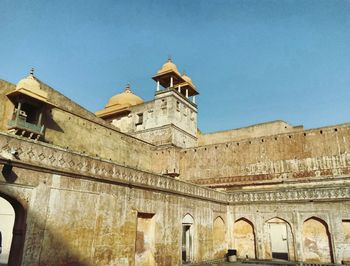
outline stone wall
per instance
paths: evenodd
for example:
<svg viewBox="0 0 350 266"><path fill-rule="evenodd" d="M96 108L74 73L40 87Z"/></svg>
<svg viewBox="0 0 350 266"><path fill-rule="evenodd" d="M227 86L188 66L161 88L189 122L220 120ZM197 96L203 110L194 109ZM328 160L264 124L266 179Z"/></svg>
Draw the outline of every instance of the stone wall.
<svg viewBox="0 0 350 266"><path fill-rule="evenodd" d="M156 265L181 265L182 220L187 215L193 216L193 261L199 262L222 257L226 247L240 249L240 256L256 257L260 259L270 259L273 254L270 240L269 223L285 223L287 230L289 259L298 261L337 262L347 259L350 244L345 222L350 220L350 188L348 180L342 180L332 186L317 185L276 187L262 190L244 190L227 194L174 179L118 165L108 160L98 159L50 145L0 133L0 167L11 164L13 168L10 174L3 171L0 177L0 196L6 199L14 199L25 209L24 221L27 226L16 227L15 233L25 232L22 265L53 265L59 260L60 264L101 265L134 265L135 261L144 258L134 248L142 246L149 251ZM320 244L308 227L308 221L318 224L322 237ZM152 217L152 229L146 229L138 217ZM236 228L238 221L244 221L250 225L251 230ZM249 239L242 239L241 231L250 233ZM147 238L137 237L137 231L144 232ZM329 255L321 256L319 254L328 250ZM18 221L18 206L14 205ZM147 249L148 243L152 243L152 248ZM13 149L17 151L17 155L12 154Z"/></svg>
<svg viewBox="0 0 350 266"><path fill-rule="evenodd" d="M138 213L154 215L154 242L153 257L157 265L181 265L181 220L187 213L191 214L195 219L194 261L210 260L213 252L213 238L212 234L214 217L217 214L225 217L227 208L225 194L162 176L152 174L117 165L107 160L101 160L61 149L50 145L26 140L13 136L0 135L0 167L11 162L12 168L11 174L2 173L0 177L0 196L15 199L26 209L26 221L25 238L22 265L54 265L59 261L61 265L135 265L135 249ZM14 149L19 153L15 156L10 153Z"/></svg>
<svg viewBox="0 0 350 266"><path fill-rule="evenodd" d="M322 202L292 203L275 203L271 202L263 204L251 204L243 205L239 204L231 207L230 212L232 212L234 221L244 220L249 221L253 228L255 234L251 238L255 245L250 244L246 241L243 246L236 242L238 239L235 234L235 224L238 228L239 223L235 223L231 233L232 247L240 248L244 251L242 258L247 254L250 256L255 253L256 257L263 259L271 259L273 251L271 245L271 240L274 236L268 224L277 221L286 225L288 232L286 236L288 244L288 250L289 260L292 260L317 263L328 263L332 262L339 263L343 261L349 261L350 247L350 242L345 236L342 226L342 221L349 218L350 201L327 203L329 202ZM243 234L248 237L250 234Z"/></svg>
<svg viewBox="0 0 350 266"><path fill-rule="evenodd" d="M1 80L0 81L0 131L6 131L7 129L7 123L8 121L11 117L14 107L13 105L6 96L6 94L15 89L15 85L12 84L8 82Z"/></svg>
<svg viewBox="0 0 350 266"><path fill-rule="evenodd" d="M43 122L45 126L45 142L70 150L78 151L84 154L113 161L121 165L125 165L135 168L153 172L154 145L145 142L120 132L114 126L110 125L90 112L81 107L45 84L41 83L41 88L48 93L49 101L56 106L51 109L47 109L43 117ZM1 131L7 131L7 123L11 116L14 107L10 100L5 96L7 92L14 90L15 86L3 80L0 84L0 112L0 127Z"/></svg>
<svg viewBox="0 0 350 266"><path fill-rule="evenodd" d="M224 143L232 141L238 141L253 138L264 137L278 134L289 133L295 132L303 130L303 126L292 126L285 122L280 120L264 123L254 125L242 128L228 130L215 132L212 133L202 134L199 130L198 135L198 145L201 146L215 144Z"/></svg>
<svg viewBox="0 0 350 266"><path fill-rule="evenodd" d="M192 147L197 145L197 139L196 135L197 129L197 108L175 90L165 90L157 93L155 100L127 108L131 112L112 120L111 124L118 128L123 132L127 133L140 139L156 145L174 145L180 147Z"/></svg>
<svg viewBox="0 0 350 266"><path fill-rule="evenodd" d="M253 185L272 184L287 182L299 182L311 179L315 180L321 178L326 179L349 174L350 168L350 158L347 154L350 150L350 124L336 126L291 133L244 140L213 145L202 146L194 148L180 150L180 178L202 185L219 188L236 188Z"/></svg>

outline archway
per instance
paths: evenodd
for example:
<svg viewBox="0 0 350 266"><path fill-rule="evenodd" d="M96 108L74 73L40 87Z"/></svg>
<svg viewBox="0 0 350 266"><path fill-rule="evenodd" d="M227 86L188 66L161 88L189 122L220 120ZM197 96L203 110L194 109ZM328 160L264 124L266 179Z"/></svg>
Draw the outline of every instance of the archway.
<svg viewBox="0 0 350 266"><path fill-rule="evenodd" d="M256 258L255 243L255 236L254 227L253 225L248 219L244 218L239 218L234 224L234 232L233 230L235 248L237 251L237 257L240 258Z"/></svg>
<svg viewBox="0 0 350 266"><path fill-rule="evenodd" d="M217 217L214 221L213 226L213 248L214 258L224 258L225 255L227 251L227 246L225 236L226 235L225 224L222 218L221 217Z"/></svg>
<svg viewBox="0 0 350 266"><path fill-rule="evenodd" d="M265 251L269 254L268 256L272 258L278 259L291 260L295 260L294 239L292 230L290 225L286 220L276 217L268 220L265 224L265 231L268 232L269 238L267 241L268 244L264 246L268 249Z"/></svg>
<svg viewBox="0 0 350 266"><path fill-rule="evenodd" d="M194 239L194 220L193 218L190 214L186 214L182 220L182 261L185 262L189 262L193 261L194 255L194 243L193 245Z"/></svg>
<svg viewBox="0 0 350 266"><path fill-rule="evenodd" d="M0 197L0 245L1 249L0 256L0 265L5 264L7 264L9 258L12 239L12 233L14 224L15 216L15 212L12 206L8 201L3 198Z"/></svg>
<svg viewBox="0 0 350 266"><path fill-rule="evenodd" d="M25 211L22 205L18 201L7 195L0 193L0 229L2 237L2 253L0 256L0 264L7 264L13 266L21 265L22 256L25 237Z"/></svg>
<svg viewBox="0 0 350 266"><path fill-rule="evenodd" d="M333 258L331 245L330 236L327 223L321 219L316 217L312 217L304 221L303 226L302 233L303 253L303 257L305 262L329 263L333 263Z"/></svg>

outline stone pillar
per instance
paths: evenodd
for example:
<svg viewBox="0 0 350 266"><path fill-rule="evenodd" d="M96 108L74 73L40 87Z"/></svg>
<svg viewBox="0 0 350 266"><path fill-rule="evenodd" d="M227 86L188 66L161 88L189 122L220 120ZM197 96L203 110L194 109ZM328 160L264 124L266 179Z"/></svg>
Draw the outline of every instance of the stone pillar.
<svg viewBox="0 0 350 266"><path fill-rule="evenodd" d="M186 98L188 98L188 89L186 89Z"/></svg>
<svg viewBox="0 0 350 266"><path fill-rule="evenodd" d="M181 93L181 86L179 84L178 88L178 92Z"/></svg>
<svg viewBox="0 0 350 266"><path fill-rule="evenodd" d="M16 121L18 121L19 116L21 108L21 102L18 102L18 105L16 115Z"/></svg>
<svg viewBox="0 0 350 266"><path fill-rule="evenodd" d="M42 112L40 112L39 115L38 121L37 125L40 126L42 121Z"/></svg>
<svg viewBox="0 0 350 266"><path fill-rule="evenodd" d="M157 83L156 91L159 91L160 89L160 82L158 80Z"/></svg>
<svg viewBox="0 0 350 266"><path fill-rule="evenodd" d="M194 95L192 98L192 102L195 103L196 103L196 99Z"/></svg>
<svg viewBox="0 0 350 266"><path fill-rule="evenodd" d="M294 212L293 214L294 218L293 220L297 222L294 225L294 234L295 256L295 260L298 261L303 261L303 253L302 248L303 250L302 239L302 235L303 221L301 216L300 218L300 214Z"/></svg>
<svg viewBox="0 0 350 266"><path fill-rule="evenodd" d="M171 77L170 80L170 87L173 87L173 77Z"/></svg>
<svg viewBox="0 0 350 266"><path fill-rule="evenodd" d="M227 239L228 247L226 248L230 249L234 248L234 244L233 229L235 217L234 216L234 207L229 205L228 207L227 205L227 218L226 225Z"/></svg>
<svg viewBox="0 0 350 266"><path fill-rule="evenodd" d="M254 218L255 226L254 231L255 229L255 248L256 254L255 254L257 259L265 259L264 254L264 246L263 248L264 240L264 223L263 219L260 218L262 217L256 216Z"/></svg>

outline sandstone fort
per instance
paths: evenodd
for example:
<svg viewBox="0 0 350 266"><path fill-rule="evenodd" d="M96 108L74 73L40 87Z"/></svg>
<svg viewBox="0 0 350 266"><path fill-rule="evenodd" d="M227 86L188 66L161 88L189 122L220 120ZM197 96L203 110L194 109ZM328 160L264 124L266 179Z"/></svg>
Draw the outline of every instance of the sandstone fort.
<svg viewBox="0 0 350 266"><path fill-rule="evenodd" d="M179 265L224 259L229 248L236 250L238 259L284 260L303 263L326 264L350 264L350 123L305 130L302 126L295 126L279 120L237 129L204 134L197 127L197 101L200 91L187 73L181 73L170 58L154 73L154 98L147 102L134 94L132 84L115 90L116 95L105 100L106 104L95 113L88 111L47 85L33 72L15 84L0 79L0 225L2 248L0 263L11 265L121 265Z"/></svg>

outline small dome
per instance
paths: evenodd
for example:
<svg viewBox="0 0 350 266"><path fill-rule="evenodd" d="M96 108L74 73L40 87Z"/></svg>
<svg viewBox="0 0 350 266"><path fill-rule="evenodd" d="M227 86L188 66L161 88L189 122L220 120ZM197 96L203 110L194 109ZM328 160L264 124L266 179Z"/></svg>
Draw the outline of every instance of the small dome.
<svg viewBox="0 0 350 266"><path fill-rule="evenodd" d="M194 87L195 89L195 86L192 81L190 77L189 77L184 73L181 77L188 83Z"/></svg>
<svg viewBox="0 0 350 266"><path fill-rule="evenodd" d="M110 98L105 108L114 107L118 107L119 105L122 109L122 107L127 107L137 105L143 103L143 101L141 98L134 94L132 92L129 85L128 85L125 90L125 91Z"/></svg>
<svg viewBox="0 0 350 266"><path fill-rule="evenodd" d="M32 73L30 75L23 79L18 82L16 86L16 90L25 89L29 91L40 91L40 84L34 77Z"/></svg>
<svg viewBox="0 0 350 266"><path fill-rule="evenodd" d="M174 64L170 58L169 58L166 63L162 66L160 70L157 71L157 74L159 74L170 71L175 71L173 72L179 73L179 72L176 65Z"/></svg>
<svg viewBox="0 0 350 266"><path fill-rule="evenodd" d="M25 78L19 81L16 86L16 89L8 94L6 94L10 97L12 97L19 94L23 94L40 101L53 105L47 101L48 99L48 93L42 89L41 88L40 82L34 77L33 73L34 69L32 69L29 75Z"/></svg>

